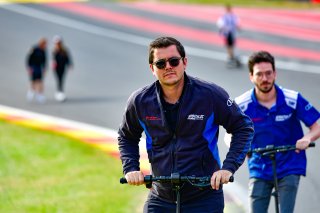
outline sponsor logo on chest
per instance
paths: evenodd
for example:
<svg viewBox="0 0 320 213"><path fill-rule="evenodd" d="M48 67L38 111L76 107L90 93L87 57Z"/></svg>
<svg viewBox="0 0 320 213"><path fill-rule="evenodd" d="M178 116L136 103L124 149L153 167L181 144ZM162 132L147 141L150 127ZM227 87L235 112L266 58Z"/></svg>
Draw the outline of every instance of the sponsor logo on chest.
<svg viewBox="0 0 320 213"><path fill-rule="evenodd" d="M153 121L161 120L161 118L156 116L146 116L146 118L145 116L146 120Z"/></svg>
<svg viewBox="0 0 320 213"><path fill-rule="evenodd" d="M187 119L190 120L204 120L204 115L190 114Z"/></svg>
<svg viewBox="0 0 320 213"><path fill-rule="evenodd" d="M292 112L291 114L283 115L278 115L275 117L275 121L279 122L287 120L292 116Z"/></svg>

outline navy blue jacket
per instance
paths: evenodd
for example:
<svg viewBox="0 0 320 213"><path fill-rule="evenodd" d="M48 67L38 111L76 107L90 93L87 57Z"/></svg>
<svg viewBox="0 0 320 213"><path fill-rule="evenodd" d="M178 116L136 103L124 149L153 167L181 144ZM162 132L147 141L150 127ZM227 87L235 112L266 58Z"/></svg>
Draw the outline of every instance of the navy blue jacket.
<svg viewBox="0 0 320 213"><path fill-rule="evenodd" d="M212 83L205 82L185 74L186 85L180 101L176 130L173 132L167 124L160 98L160 92L161 88L158 81L135 92L131 95L128 101L122 124L119 129L119 147L124 173L125 174L131 171L139 171L139 140L144 130L146 137L146 144L149 160L151 166L152 174L156 176L170 176L172 172L177 172L181 175L210 176L216 171L222 168L234 173L243 162L253 137L253 125L251 121L229 97L227 93L220 87ZM224 127L228 133L233 133L230 149L222 165L221 164L217 144L220 124ZM170 184L153 183L152 190L152 194L162 199L175 202L175 195ZM201 194L218 192L210 189L204 190L200 190L187 184L182 188L181 199L182 202L202 195Z"/></svg>

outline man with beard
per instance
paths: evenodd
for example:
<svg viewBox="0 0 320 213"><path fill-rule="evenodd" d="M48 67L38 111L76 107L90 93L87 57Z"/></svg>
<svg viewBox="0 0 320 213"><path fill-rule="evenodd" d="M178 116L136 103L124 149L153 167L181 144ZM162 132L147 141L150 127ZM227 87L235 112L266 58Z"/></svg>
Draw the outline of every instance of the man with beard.
<svg viewBox="0 0 320 213"><path fill-rule="evenodd" d="M190 183L186 183L181 186L181 211L185 213L199 212L204 213L223 213L224 205L224 198L221 184L228 183L230 178L242 164L244 160L254 133L252 122L229 97L226 91L214 83L209 83L186 74L187 62L188 62L183 45L173 37L159 37L149 44L149 66L150 70L157 80L153 83L136 91L130 96L119 131L119 148L125 177L129 185L139 185L144 184L144 173L140 171L139 158L139 142L143 132L146 136L146 147L153 176L169 176L174 173L190 176L211 176L211 188L200 189L191 185ZM144 213L169 213L176 212L176 192L170 183L153 182L149 195L144 207ZM233 134L230 148L222 164L220 160L218 145L219 126L223 126L228 132Z"/></svg>
<svg viewBox="0 0 320 213"><path fill-rule="evenodd" d="M273 56L269 53L265 51L260 51L252 54L249 59L248 64L250 81L256 86L234 100L240 107L244 113L250 117L254 123L255 135L251 145L251 149L260 148L264 148L268 145L280 146L285 145L296 145L297 150L285 152L277 153L276 157L277 173L278 179L280 208L282 213L293 213L296 196L301 175L306 176L306 157L305 150L309 144L320 137L320 126L317 122L320 116L319 112L304 98L298 92L283 88L275 84L276 74L275 64ZM274 185L271 159L268 157L264 157L257 153L253 153L248 159L248 164L250 176L249 187L250 212L257 213L267 213L271 195ZM302 121L310 130L304 136L300 121Z"/></svg>

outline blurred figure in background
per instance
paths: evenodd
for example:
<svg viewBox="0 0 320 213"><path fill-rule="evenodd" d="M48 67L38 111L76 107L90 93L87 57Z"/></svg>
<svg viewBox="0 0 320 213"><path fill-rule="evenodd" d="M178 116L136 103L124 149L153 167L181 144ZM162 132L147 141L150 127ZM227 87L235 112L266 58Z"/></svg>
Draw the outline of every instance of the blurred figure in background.
<svg viewBox="0 0 320 213"><path fill-rule="evenodd" d="M41 103L44 103L46 99L43 93L44 89L43 82L43 78L45 73L46 65L46 54L47 42L46 38L41 38L38 43L38 44L31 48L31 49L27 56L27 63L28 71L31 83L29 91L27 93L27 100L31 102L34 98L37 102Z"/></svg>
<svg viewBox="0 0 320 213"><path fill-rule="evenodd" d="M53 69L54 69L57 82L57 91L55 95L56 100L61 102L66 100L66 96L64 92L64 84L65 76L67 69L71 67L72 63L70 55L67 49L64 45L61 37L56 35L53 39L54 44L53 57Z"/></svg>
<svg viewBox="0 0 320 213"><path fill-rule="evenodd" d="M239 60L235 55L235 50L234 52L236 41L236 32L241 29L240 28L239 22L239 18L233 13L231 5L226 5L225 9L226 9L225 13L218 19L217 23L218 29L219 27L219 32L223 37L227 49L228 57L228 63L227 61L228 66L236 67L240 67L241 65L240 61Z"/></svg>

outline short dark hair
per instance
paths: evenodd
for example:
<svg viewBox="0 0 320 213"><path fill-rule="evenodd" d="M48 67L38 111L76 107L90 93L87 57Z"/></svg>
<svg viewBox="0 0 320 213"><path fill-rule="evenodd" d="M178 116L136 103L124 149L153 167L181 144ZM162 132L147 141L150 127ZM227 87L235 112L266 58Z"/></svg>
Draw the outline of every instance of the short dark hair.
<svg viewBox="0 0 320 213"><path fill-rule="evenodd" d="M275 63L274 58L269 52L265 51L257 51L259 52L255 52L249 57L248 64L249 71L252 76L253 72L253 66L258 63L263 62L268 62L272 64L273 71L275 71Z"/></svg>
<svg viewBox="0 0 320 213"><path fill-rule="evenodd" d="M225 7L227 11L231 11L232 9L232 7L230 3L227 3L226 2Z"/></svg>
<svg viewBox="0 0 320 213"><path fill-rule="evenodd" d="M170 37L159 37L150 43L149 48L149 64L152 64L154 59L154 50L160 48L164 48L168 47L172 45L175 45L181 57L185 58L185 51L183 46L179 41L174 38Z"/></svg>

